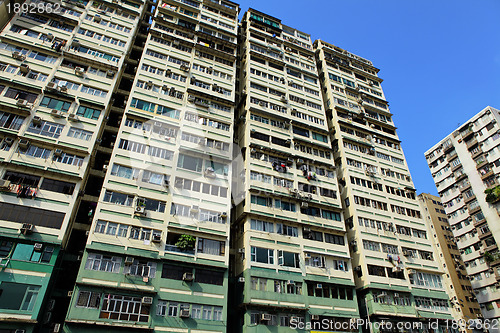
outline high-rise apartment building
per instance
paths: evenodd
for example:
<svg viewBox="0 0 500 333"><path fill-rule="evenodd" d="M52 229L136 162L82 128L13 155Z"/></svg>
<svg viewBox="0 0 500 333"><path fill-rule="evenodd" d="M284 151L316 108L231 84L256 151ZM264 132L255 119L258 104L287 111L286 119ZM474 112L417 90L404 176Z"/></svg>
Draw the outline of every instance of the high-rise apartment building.
<svg viewBox="0 0 500 333"><path fill-rule="evenodd" d="M433 241L434 250L436 254L436 260L445 273L442 278L451 302L451 309L453 317L456 321L470 322L471 323L476 319L482 317L481 312L475 296L472 290L470 281L467 275L465 266L457 246L445 211L439 197L426 193L422 193L417 197L421 206L421 210L426 221L428 235Z"/></svg>
<svg viewBox="0 0 500 333"><path fill-rule="evenodd" d="M266 14L249 8L238 25L239 5L228 0L88 0L72 1L30 0L37 10L18 12L0 34L0 330L30 332L34 330L80 332L138 331L143 330L191 333L293 331L308 323L346 323L361 316L372 321L412 321L451 318L440 267L419 206L375 67L369 61L320 40L313 44L310 36Z"/></svg>
<svg viewBox="0 0 500 333"><path fill-rule="evenodd" d="M381 87L382 80L377 76L378 70L371 62L338 47L321 41L316 41L314 45L324 98L329 129L332 134L335 163L337 167L353 269L361 315L374 321L423 321L426 325L429 318L451 319L448 299L442 279L443 271L435 261L435 255L417 199L388 105ZM381 327L380 331L388 330Z"/></svg>
<svg viewBox="0 0 500 333"><path fill-rule="evenodd" d="M300 323L330 319L340 322L358 317L350 257L346 239L334 163L311 40L309 35L283 24L275 17L250 9L243 16L240 29L239 101L236 118L236 138L243 151L246 181L238 195L245 200L235 207L232 242L235 252L234 273L238 280L236 287L237 321L235 327L244 332L264 332L266 326L279 326L278 331L287 332Z"/></svg>
<svg viewBox="0 0 500 333"><path fill-rule="evenodd" d="M134 34L139 24L143 4L125 1L119 7L100 1L64 2L32 1L26 4L33 10L25 10L10 3L9 11L16 14L0 33L0 130L1 134L0 153L0 217L1 223L0 328L31 332L36 325L53 328L53 318L63 320L67 296L54 293L52 298L46 297L54 284L54 280L64 249L74 246L69 234L74 224L73 214L77 211L94 152L94 147L104 127L105 113L109 105ZM79 236L85 236L84 230Z"/></svg>
<svg viewBox="0 0 500 333"><path fill-rule="evenodd" d="M158 331L197 331L226 332L227 284L229 257L229 214L231 206L231 174L236 43L238 5L228 1L167 1L158 2L148 29L139 31L133 49L129 62L119 86L109 118L114 126L109 125L101 143L110 159L101 158L99 166L106 172L96 207L66 321L69 331L83 331L90 328L106 332L113 327L125 329L149 328ZM93 33L103 33L98 21L87 28Z"/></svg>
<svg viewBox="0 0 500 333"><path fill-rule="evenodd" d="M498 203L500 199L498 179L500 162L498 152L500 134L498 122L500 118L499 111L491 107L487 107L470 119L466 123L432 147L425 154L428 163L458 247L464 261L465 267L485 319L500 318L500 286L497 282L500 278L497 268L500 262L498 254L498 244L500 240L500 232L498 208Z"/></svg>

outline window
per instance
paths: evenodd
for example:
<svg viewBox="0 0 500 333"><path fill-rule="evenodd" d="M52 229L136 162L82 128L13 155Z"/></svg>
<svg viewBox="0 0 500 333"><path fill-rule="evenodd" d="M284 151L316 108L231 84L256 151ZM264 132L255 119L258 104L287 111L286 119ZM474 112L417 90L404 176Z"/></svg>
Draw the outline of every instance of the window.
<svg viewBox="0 0 500 333"><path fill-rule="evenodd" d="M149 305L142 304L142 299L138 297L134 297L110 294L103 298L103 303L99 318L117 320L141 322L149 322L149 313L150 309Z"/></svg>
<svg viewBox="0 0 500 333"><path fill-rule="evenodd" d="M68 136L71 137L82 140L87 141L89 141L92 137L93 132L87 131L82 129L78 129L73 127L72 126L68 132Z"/></svg>
<svg viewBox="0 0 500 333"><path fill-rule="evenodd" d="M274 250L270 249L255 247L251 246L251 261L269 264L274 264Z"/></svg>
<svg viewBox="0 0 500 333"><path fill-rule="evenodd" d="M111 175L125 178L130 179L137 179L138 177L139 170L117 164L113 164L112 170L111 171Z"/></svg>
<svg viewBox="0 0 500 333"><path fill-rule="evenodd" d="M45 178L42 183L40 187L41 190L45 190L60 193L71 195L73 194L75 186L75 184L73 183Z"/></svg>
<svg viewBox="0 0 500 333"><path fill-rule="evenodd" d="M104 201L116 204L128 206L132 206L133 200L134 200L134 196L116 192L109 191L107 190L104 197Z"/></svg>
<svg viewBox="0 0 500 333"><path fill-rule="evenodd" d="M95 254L89 253L86 262L85 269L89 270L109 272L115 273L119 273L121 262L121 258L112 256L104 256L100 254Z"/></svg>
<svg viewBox="0 0 500 333"><path fill-rule="evenodd" d="M60 124L44 121L39 125L34 125L32 122L27 130L27 131L32 133L41 135L53 138L58 138L60 135L64 127L65 126Z"/></svg>
<svg viewBox="0 0 500 333"><path fill-rule="evenodd" d="M76 307L93 308L99 308L101 299L101 293L96 292L84 291L80 291L76 302Z"/></svg>
<svg viewBox="0 0 500 333"><path fill-rule="evenodd" d="M83 162L84 158L82 157L66 153L64 153L60 156L54 156L53 160L57 162L77 166L79 167L83 165Z"/></svg>
<svg viewBox="0 0 500 333"><path fill-rule="evenodd" d="M222 271L217 271L198 268L197 268L195 272L195 282L202 283L217 285L221 286L223 285L224 277L225 273Z"/></svg>
<svg viewBox="0 0 500 333"><path fill-rule="evenodd" d="M40 105L41 106L49 108L67 112L71 106L71 102L67 102L53 98L49 97L44 97L41 102Z"/></svg>
<svg viewBox="0 0 500 333"><path fill-rule="evenodd" d="M225 253L225 242L223 241L218 241L207 239L202 238L198 238L198 253L202 253L214 255L224 255Z"/></svg>
<svg viewBox="0 0 500 333"><path fill-rule="evenodd" d="M24 284L8 282L2 282L1 287L2 292L0 295L0 308L5 309L27 311L31 312L34 308L37 298L40 287L39 286Z"/></svg>
<svg viewBox="0 0 500 333"><path fill-rule="evenodd" d="M76 114L83 117L91 119L96 120L98 119L101 112L101 110L94 109L89 107L81 106L80 105L76 113Z"/></svg>
<svg viewBox="0 0 500 333"><path fill-rule="evenodd" d="M177 166L181 168L182 168L198 172L202 171L203 160L200 158L195 157L187 155L180 153L182 154L179 154L178 162Z"/></svg>
<svg viewBox="0 0 500 333"><path fill-rule="evenodd" d="M297 253L288 252L280 250L278 250L278 265L282 266L299 268L299 254Z"/></svg>
<svg viewBox="0 0 500 333"><path fill-rule="evenodd" d="M128 275L144 277L154 278L156 274L156 272L157 264L154 262L150 262L142 260L134 259L132 265L124 267L124 274Z"/></svg>

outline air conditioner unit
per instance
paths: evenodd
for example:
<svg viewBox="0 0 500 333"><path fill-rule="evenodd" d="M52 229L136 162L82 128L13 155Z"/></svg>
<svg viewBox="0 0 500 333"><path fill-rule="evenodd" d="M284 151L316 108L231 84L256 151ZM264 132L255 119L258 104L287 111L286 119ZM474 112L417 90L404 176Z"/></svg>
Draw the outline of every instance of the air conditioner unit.
<svg viewBox="0 0 500 333"><path fill-rule="evenodd" d="M34 251L39 252L41 252L43 247L43 244L41 243L35 243L34 246Z"/></svg>
<svg viewBox="0 0 500 333"><path fill-rule="evenodd" d="M75 70L75 74L78 76L83 76L85 72L85 69L80 67L76 67Z"/></svg>
<svg viewBox="0 0 500 333"><path fill-rule="evenodd" d="M190 70L190 66L183 64L180 66L180 70L187 72Z"/></svg>
<svg viewBox="0 0 500 333"><path fill-rule="evenodd" d="M18 99L16 103L17 106L20 107L27 107L28 105L28 101L24 99Z"/></svg>
<svg viewBox="0 0 500 333"><path fill-rule="evenodd" d="M182 280L188 282L192 282L194 279L194 274L190 272L185 272L182 277Z"/></svg>
<svg viewBox="0 0 500 333"><path fill-rule="evenodd" d="M69 90L68 89L67 86L59 86L59 91L65 93Z"/></svg>
<svg viewBox="0 0 500 333"><path fill-rule="evenodd" d="M70 121L77 122L79 121L79 117L75 114L69 114L68 116L68 120Z"/></svg>
<svg viewBox="0 0 500 333"><path fill-rule="evenodd" d="M102 168L103 171L106 172L108 168L108 165L106 164L104 164Z"/></svg>
<svg viewBox="0 0 500 333"><path fill-rule="evenodd" d="M50 82L46 85L46 89L49 90L56 90L57 88L57 84L54 82Z"/></svg>
<svg viewBox="0 0 500 333"><path fill-rule="evenodd" d="M7 191L5 190L10 190L10 186L11 182L8 180L6 180L0 179L0 190Z"/></svg>
<svg viewBox="0 0 500 333"><path fill-rule="evenodd" d="M54 156L55 156L59 157L62 156L63 152L63 150L61 149L55 149L54 152Z"/></svg>
<svg viewBox="0 0 500 333"><path fill-rule="evenodd" d="M64 116L63 112L55 109L52 109L51 111L51 115L54 117L58 118L62 118Z"/></svg>
<svg viewBox="0 0 500 333"><path fill-rule="evenodd" d="M301 208L308 208L309 206L307 202L301 202Z"/></svg>
<svg viewBox="0 0 500 333"><path fill-rule="evenodd" d="M184 310L180 310L180 312L179 317L182 318L190 318L190 311L186 309L182 309Z"/></svg>
<svg viewBox="0 0 500 333"><path fill-rule="evenodd" d="M210 178L216 178L216 176L215 172L213 168L209 167L210 168L205 169L204 174L205 177Z"/></svg>
<svg viewBox="0 0 500 333"><path fill-rule="evenodd" d="M21 228L21 233L25 235L27 234L31 234L32 233L34 229L34 224L24 223Z"/></svg>
<svg viewBox="0 0 500 333"><path fill-rule="evenodd" d="M141 301L142 304L147 304L151 305L153 302L153 297L143 297Z"/></svg>
<svg viewBox="0 0 500 333"><path fill-rule="evenodd" d="M261 316L260 320L261 319L263 321L270 321L272 319L271 314L262 313Z"/></svg>
<svg viewBox="0 0 500 333"><path fill-rule="evenodd" d="M238 280L238 282L243 283L245 282L245 278L243 277L239 277Z"/></svg>
<svg viewBox="0 0 500 333"><path fill-rule="evenodd" d="M7 137L5 138L4 139L4 143L8 145L9 146L11 146L13 144L14 140L13 138Z"/></svg>
<svg viewBox="0 0 500 333"><path fill-rule="evenodd" d="M318 315L311 315L311 320L319 320L320 318L320 316Z"/></svg>
<svg viewBox="0 0 500 333"><path fill-rule="evenodd" d="M56 333L60 332L60 330L61 324L57 323L55 324L54 325L53 332Z"/></svg>
<svg viewBox="0 0 500 333"><path fill-rule="evenodd" d="M153 234L152 237L152 242L156 242L157 243L161 242L161 233L159 234Z"/></svg>
<svg viewBox="0 0 500 333"><path fill-rule="evenodd" d="M129 265L133 264L134 260L134 258L132 257L128 257L128 255L125 259L124 263L125 265Z"/></svg>
<svg viewBox="0 0 500 333"><path fill-rule="evenodd" d="M21 149L27 149L30 143L29 140L23 139L21 139L18 144Z"/></svg>
<svg viewBox="0 0 500 333"><path fill-rule="evenodd" d="M34 116L32 120L33 125L40 125L42 121L41 117L39 116Z"/></svg>
<svg viewBox="0 0 500 333"><path fill-rule="evenodd" d="M26 58L27 57L20 52L16 51L15 51L13 53L12 51L12 56L14 59L24 61Z"/></svg>
<svg viewBox="0 0 500 333"><path fill-rule="evenodd" d="M145 215L146 211L145 213L145 207L143 206L136 206L134 212L135 214L140 215Z"/></svg>
<svg viewBox="0 0 500 333"><path fill-rule="evenodd" d="M25 64L21 64L20 67L20 72L23 73L27 73L31 70L30 69L29 65Z"/></svg>

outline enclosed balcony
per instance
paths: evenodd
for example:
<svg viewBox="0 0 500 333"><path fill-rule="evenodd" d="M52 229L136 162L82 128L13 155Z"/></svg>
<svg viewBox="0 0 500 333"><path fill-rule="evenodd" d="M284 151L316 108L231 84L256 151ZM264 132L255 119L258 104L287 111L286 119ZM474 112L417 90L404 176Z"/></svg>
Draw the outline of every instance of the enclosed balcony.
<svg viewBox="0 0 500 333"><path fill-rule="evenodd" d="M467 127L465 130L460 133L463 140L466 140L471 137L474 133L472 126Z"/></svg>
<svg viewBox="0 0 500 333"><path fill-rule="evenodd" d="M469 149L474 146L478 144L477 138L475 137L472 138L472 139L466 142L466 145L468 149Z"/></svg>

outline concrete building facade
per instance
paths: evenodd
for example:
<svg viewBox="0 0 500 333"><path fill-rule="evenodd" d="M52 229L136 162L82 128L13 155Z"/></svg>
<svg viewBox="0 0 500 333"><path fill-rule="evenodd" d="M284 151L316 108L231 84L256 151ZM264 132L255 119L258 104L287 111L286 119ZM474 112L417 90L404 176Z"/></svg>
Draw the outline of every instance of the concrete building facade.
<svg viewBox="0 0 500 333"><path fill-rule="evenodd" d="M498 209L499 196L498 169L500 162L498 154L499 121L499 111L491 107L486 107L460 127L428 150L425 155L450 224L452 232L462 257L468 275L485 319L492 319L500 317L500 309L497 302L500 297L500 285L496 283L500 278L497 268L499 261L497 245L500 237L500 227L497 222L499 218Z"/></svg>
<svg viewBox="0 0 500 333"><path fill-rule="evenodd" d="M436 254L436 260L445 272L443 279L448 294L450 298L453 318L457 321L468 322L474 322L475 319L482 318L482 315L474 293L473 293L470 281L466 272L466 268L462 259L454 237L445 211L439 197L426 193L418 194L418 198L425 220L426 218L427 231L433 241L434 250Z"/></svg>
<svg viewBox="0 0 500 333"><path fill-rule="evenodd" d="M381 86L382 79L377 76L379 70L369 61L331 44L318 40L314 44L329 129L331 137L344 212L360 312L362 317L375 321L389 321L395 324L399 321L420 322L424 325L429 325L429 320L451 319L448 297L442 278L444 273L435 260L435 253L416 197L415 191L390 111ZM445 323L441 320L438 331L445 330ZM382 327L380 332L391 331Z"/></svg>
<svg viewBox="0 0 500 333"><path fill-rule="evenodd" d="M333 159L310 35L285 25L276 18L249 8L242 18L239 36L239 99L236 117L237 128L235 137L243 152L245 182L236 195L245 200L234 208L233 234L235 290L237 329L243 332L292 332L298 323L319 322L328 318L342 323L358 316L358 312L352 270Z"/></svg>
<svg viewBox="0 0 500 333"><path fill-rule="evenodd" d="M250 8L238 23L239 5L228 0L97 0L65 1L58 7L54 1L30 0L43 11L17 13L0 34L0 329L9 332L79 332L142 331L198 333L308 331L307 324L329 321L344 324L360 317L374 321L411 321L427 325L428 320L452 319L440 266L423 218L376 69L370 61L323 41L312 42L310 35L283 24L281 20Z"/></svg>

